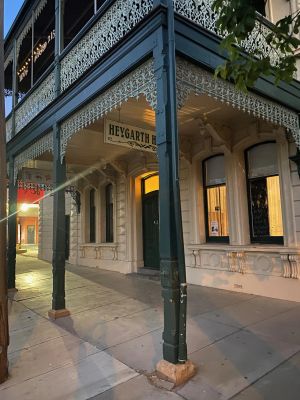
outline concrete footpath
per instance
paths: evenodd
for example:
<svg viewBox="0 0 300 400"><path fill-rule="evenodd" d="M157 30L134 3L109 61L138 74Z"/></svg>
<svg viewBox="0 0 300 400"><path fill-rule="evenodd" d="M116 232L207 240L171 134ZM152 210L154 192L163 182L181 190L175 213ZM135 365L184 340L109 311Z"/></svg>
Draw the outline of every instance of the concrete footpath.
<svg viewBox="0 0 300 400"><path fill-rule="evenodd" d="M19 290L9 301L11 345L9 349L10 379L0 387L0 400L83 400L87 399L102 400L213 400L217 399L252 400L300 400L300 303L296 303L189 285L188 321L187 334L189 358L197 364L199 370L196 376L184 386L173 389L171 384L158 380L153 373L156 363L161 359L163 315L159 282L135 276L124 276L117 273L77 266L67 266L66 281L67 304L72 316L53 322L46 316L51 304L52 278L51 265L31 257L17 256L17 286Z"/></svg>

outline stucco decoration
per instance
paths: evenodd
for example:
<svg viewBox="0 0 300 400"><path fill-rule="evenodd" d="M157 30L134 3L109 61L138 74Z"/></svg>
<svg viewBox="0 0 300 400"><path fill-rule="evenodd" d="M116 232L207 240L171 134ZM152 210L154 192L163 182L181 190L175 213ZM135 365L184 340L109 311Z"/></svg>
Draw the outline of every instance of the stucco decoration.
<svg viewBox="0 0 300 400"><path fill-rule="evenodd" d="M214 75L191 63L181 58L177 58L177 94L178 108L182 107L191 93L195 93L197 95L206 94L229 105L242 111L247 112L258 118L262 118L275 124L284 127L291 133L298 148L300 148L300 132L298 114L276 103L250 92L246 93L237 90L233 84L227 81L214 77Z"/></svg>
<svg viewBox="0 0 300 400"><path fill-rule="evenodd" d="M108 89L93 101L84 107L64 122L61 124L61 154L62 160L65 155L68 142L73 135L105 115L119 106L130 98L139 98L140 95L145 95L148 102L153 109L156 109L157 99L156 79L154 73L153 59L151 59L145 63Z"/></svg>
<svg viewBox="0 0 300 400"><path fill-rule="evenodd" d="M33 160L43 154L47 152L53 152L53 137L52 132L50 132L37 141L31 145L21 153L15 157L14 162L14 181L16 182L19 171L26 165L28 161Z"/></svg>
<svg viewBox="0 0 300 400"><path fill-rule="evenodd" d="M34 91L33 93L29 95L19 107L16 111L16 116L15 120L16 128L16 133L20 132L28 123L32 120L54 100L55 96L55 81L54 72L51 72L40 84Z"/></svg>
<svg viewBox="0 0 300 400"><path fill-rule="evenodd" d="M67 88L74 82L122 38L138 24L153 8L153 0L117 0L99 20L87 33L72 50L71 49L61 62L61 90L63 91Z"/></svg>
<svg viewBox="0 0 300 400"><path fill-rule="evenodd" d="M222 36L216 26L217 14L212 9L213 0L174 0L174 11L211 32L221 37ZM261 57L270 57L271 64L276 65L280 58L280 54L269 45L265 39L267 35L271 33L271 29L258 20L257 19L255 27L246 40L242 42L242 46L248 53L258 48L261 52Z"/></svg>

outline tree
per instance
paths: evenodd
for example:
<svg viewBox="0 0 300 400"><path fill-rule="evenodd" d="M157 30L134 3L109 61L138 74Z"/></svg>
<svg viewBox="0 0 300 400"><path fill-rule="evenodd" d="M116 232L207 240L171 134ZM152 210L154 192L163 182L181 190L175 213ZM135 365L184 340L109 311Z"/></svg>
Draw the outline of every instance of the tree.
<svg viewBox="0 0 300 400"><path fill-rule="evenodd" d="M4 382L8 376L8 363L7 352L9 339L8 330L8 311L7 288L6 263L6 194L7 190L6 173L6 145L5 134L4 111L4 52L3 25L4 5L3 0L0 0L0 383Z"/></svg>
<svg viewBox="0 0 300 400"><path fill-rule="evenodd" d="M228 59L221 65L217 68L215 73L225 79L231 78L239 89L244 90L254 85L256 81L261 74L269 75L273 76L276 84L282 81L290 82L293 78L296 68L296 61L295 50L300 47L299 33L300 21L300 10L279 20L270 30L264 29L256 29L263 21L263 17L258 14L255 9L255 0L214 0L213 7L217 14L217 26L221 34L224 38L221 43L221 47L226 51ZM251 50L246 49L246 40L252 33L261 35L270 47L270 52L267 56L258 45ZM270 56L270 54L275 54L276 61Z"/></svg>

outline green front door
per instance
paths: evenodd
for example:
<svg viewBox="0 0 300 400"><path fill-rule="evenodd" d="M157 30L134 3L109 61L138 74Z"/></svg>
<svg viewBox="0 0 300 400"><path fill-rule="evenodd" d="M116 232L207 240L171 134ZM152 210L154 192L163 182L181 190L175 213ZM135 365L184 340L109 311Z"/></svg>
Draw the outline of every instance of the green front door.
<svg viewBox="0 0 300 400"><path fill-rule="evenodd" d="M143 235L144 257L144 267L154 269L159 269L160 262L159 253L159 216L158 199L159 191L157 190L143 195Z"/></svg>

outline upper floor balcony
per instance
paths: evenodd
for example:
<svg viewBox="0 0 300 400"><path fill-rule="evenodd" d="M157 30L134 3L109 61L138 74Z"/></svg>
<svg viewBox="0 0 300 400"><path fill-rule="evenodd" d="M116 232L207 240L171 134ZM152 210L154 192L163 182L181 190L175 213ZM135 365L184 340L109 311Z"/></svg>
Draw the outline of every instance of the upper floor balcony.
<svg viewBox="0 0 300 400"><path fill-rule="evenodd" d="M153 14L156 8L164 1L154 0L26 0L12 28L5 39L5 93L8 107L11 98L11 110L7 109L6 135L8 142L24 128L59 96L69 90L81 79L88 74L89 70L117 45ZM173 0L176 18L196 25L211 35L220 36L216 26L216 16L212 9L212 0ZM265 55L270 55L274 63L279 55L271 50L265 39L266 34L273 26L259 13L255 30L249 37L244 47L250 51L254 46L259 46ZM263 9L258 10L263 13Z"/></svg>

